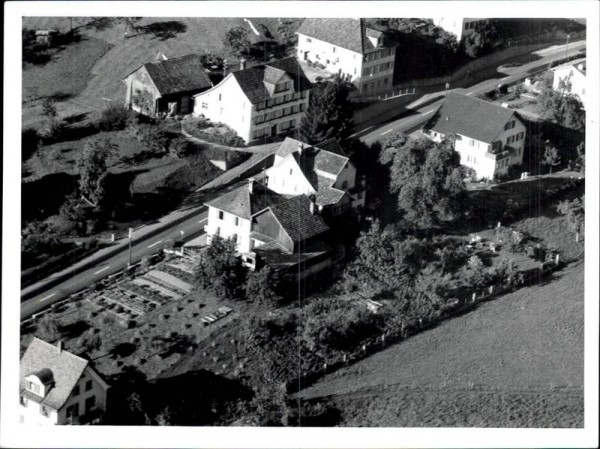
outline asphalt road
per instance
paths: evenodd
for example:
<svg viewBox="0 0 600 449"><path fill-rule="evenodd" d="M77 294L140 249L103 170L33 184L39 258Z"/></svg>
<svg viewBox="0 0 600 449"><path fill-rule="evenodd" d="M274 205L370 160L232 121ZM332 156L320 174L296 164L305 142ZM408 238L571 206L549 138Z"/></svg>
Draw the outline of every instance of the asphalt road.
<svg viewBox="0 0 600 449"><path fill-rule="evenodd" d="M21 319L24 319L58 301L89 286L103 278L126 268L129 260L129 252L126 250L106 260L99 264L76 275L71 279L59 284L39 295L25 301L21 305ZM152 237L134 244L131 251L132 255L131 260L133 264L148 255L158 253L169 239L178 240L190 240L202 233L207 219L207 210L190 218Z"/></svg>
<svg viewBox="0 0 600 449"><path fill-rule="evenodd" d="M574 55L585 48L585 40L567 45L555 46L534 53L539 58L530 62L520 63L528 59L528 55L520 56L503 61L496 70L504 77L495 77L481 82L466 89L452 89L458 92L474 95L492 90L500 83L507 83L546 70L549 63L555 60ZM445 91L440 92L427 94L423 101L417 100L409 105L406 111L401 114L399 118L378 127L361 136L360 140L368 145L386 138L390 133L399 132L409 133L421 127L434 113L444 100ZM513 66L510 64L519 64Z"/></svg>

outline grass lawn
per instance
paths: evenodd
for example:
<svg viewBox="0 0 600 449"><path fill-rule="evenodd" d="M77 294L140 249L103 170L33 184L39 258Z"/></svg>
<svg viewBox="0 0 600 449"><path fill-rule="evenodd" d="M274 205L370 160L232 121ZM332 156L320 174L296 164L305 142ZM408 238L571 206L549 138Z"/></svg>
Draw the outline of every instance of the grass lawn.
<svg viewBox="0 0 600 449"><path fill-rule="evenodd" d="M583 425L583 260L555 275L556 279L546 285L526 288L484 304L472 313L444 322L440 326L380 352L361 362L332 374L300 393L302 398L330 397L342 412L344 425L387 426L579 427Z"/></svg>

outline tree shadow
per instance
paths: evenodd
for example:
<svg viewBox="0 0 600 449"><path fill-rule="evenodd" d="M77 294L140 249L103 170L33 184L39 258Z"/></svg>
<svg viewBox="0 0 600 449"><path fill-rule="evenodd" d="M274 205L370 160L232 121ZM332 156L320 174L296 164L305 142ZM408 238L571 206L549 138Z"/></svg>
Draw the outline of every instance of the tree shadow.
<svg viewBox="0 0 600 449"><path fill-rule="evenodd" d="M38 180L24 184L22 184L21 191L22 198L21 207L22 221L39 220L58 213L60 207L64 202L65 198L75 191L77 183L77 177L63 172L50 174L43 177Z"/></svg>
<svg viewBox="0 0 600 449"><path fill-rule="evenodd" d="M90 329L90 324L83 320L80 320L73 323L68 324L64 326L61 326L60 330L64 337L70 339L78 337L86 331Z"/></svg>
<svg viewBox="0 0 600 449"><path fill-rule="evenodd" d="M137 350L136 345L132 343L120 343L115 346L110 350L110 354L114 357L127 357L135 352L136 348Z"/></svg>
<svg viewBox="0 0 600 449"><path fill-rule="evenodd" d="M178 21L166 21L164 22L154 22L140 28L140 30L144 33L152 35L152 39L158 39L164 41L175 37L179 34L186 32L188 26L182 22Z"/></svg>

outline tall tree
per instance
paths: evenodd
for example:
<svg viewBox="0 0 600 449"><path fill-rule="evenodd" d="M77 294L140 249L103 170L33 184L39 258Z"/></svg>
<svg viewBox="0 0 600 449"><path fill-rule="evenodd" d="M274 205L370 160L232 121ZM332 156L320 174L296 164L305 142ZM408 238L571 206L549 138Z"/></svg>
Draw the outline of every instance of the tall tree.
<svg viewBox="0 0 600 449"><path fill-rule="evenodd" d="M223 43L228 52L236 56L247 55L250 51L251 43L248 37L248 31L246 28L239 26L231 29L226 32Z"/></svg>
<svg viewBox="0 0 600 449"><path fill-rule="evenodd" d="M390 170L391 175L390 190L398 196L398 208L403 214L403 220L406 225L416 228L429 229L440 226L444 223L455 219L462 209L465 189L464 180L464 171L460 164L460 156L453 148L453 139L447 139L440 143L435 143L425 139L414 139L408 138L399 140L399 147L395 148L395 152Z"/></svg>
<svg viewBox="0 0 600 449"><path fill-rule="evenodd" d="M559 150L554 146L550 145L546 145L543 157L543 164L549 166L550 175L552 172L552 168L560 164L561 158Z"/></svg>
<svg viewBox="0 0 600 449"><path fill-rule="evenodd" d="M196 268L195 276L197 285L202 288L212 292L220 298L235 298L240 296L245 282L246 271L236 251L236 242L230 239L226 240L218 236L213 236L210 246L203 252L202 257Z"/></svg>
<svg viewBox="0 0 600 449"><path fill-rule="evenodd" d="M309 105L301 122L299 131L301 140L311 144L315 144L331 138L335 138L345 145L352 131L352 107L348 99L350 84L338 76L331 82L320 83L310 95Z"/></svg>
<svg viewBox="0 0 600 449"><path fill-rule="evenodd" d="M80 176L79 181L79 189L84 198L96 207L100 206L105 197L106 191L106 177L108 173L107 161L110 156L116 153L118 147L107 138L97 138L87 142L82 152L77 161L77 168Z"/></svg>
<svg viewBox="0 0 600 449"><path fill-rule="evenodd" d="M581 101L578 96L572 93L572 84L570 76L563 79L559 82L557 90L553 88L553 72L547 72L543 77L541 91L538 101L542 109L544 118L558 124L577 131L585 131L585 112Z"/></svg>

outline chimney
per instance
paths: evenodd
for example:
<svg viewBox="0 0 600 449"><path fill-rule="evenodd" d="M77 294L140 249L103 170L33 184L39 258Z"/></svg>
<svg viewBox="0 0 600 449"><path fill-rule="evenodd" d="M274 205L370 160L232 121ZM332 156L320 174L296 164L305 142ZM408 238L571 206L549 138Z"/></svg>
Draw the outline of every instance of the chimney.
<svg viewBox="0 0 600 449"><path fill-rule="evenodd" d="M224 78L227 74L228 67L229 67L227 59L224 59L222 65L222 75Z"/></svg>
<svg viewBox="0 0 600 449"><path fill-rule="evenodd" d="M246 69L246 62L247 62L245 58L241 58L239 62L240 64L240 70L242 70Z"/></svg>
<svg viewBox="0 0 600 449"><path fill-rule="evenodd" d="M248 183L248 189L250 194L253 194L254 185L255 183L255 179L253 178L249 178Z"/></svg>
<svg viewBox="0 0 600 449"><path fill-rule="evenodd" d="M58 352L59 354L62 353L63 347L63 341L58 341L57 346Z"/></svg>
<svg viewBox="0 0 600 449"><path fill-rule="evenodd" d="M315 195L309 195L308 198L310 203L309 204L309 208L311 215L315 215L315 207L316 199Z"/></svg>
<svg viewBox="0 0 600 449"><path fill-rule="evenodd" d="M300 156L302 155L304 147L303 143L299 143L298 148L298 152Z"/></svg>

